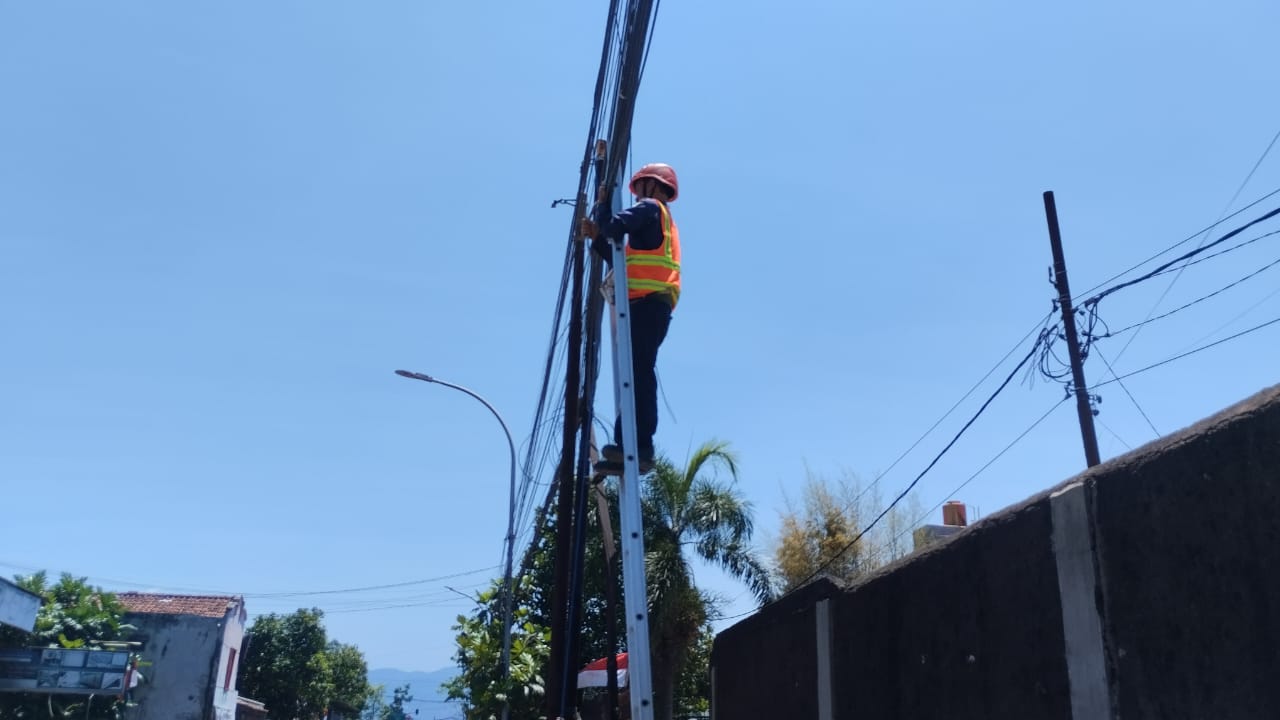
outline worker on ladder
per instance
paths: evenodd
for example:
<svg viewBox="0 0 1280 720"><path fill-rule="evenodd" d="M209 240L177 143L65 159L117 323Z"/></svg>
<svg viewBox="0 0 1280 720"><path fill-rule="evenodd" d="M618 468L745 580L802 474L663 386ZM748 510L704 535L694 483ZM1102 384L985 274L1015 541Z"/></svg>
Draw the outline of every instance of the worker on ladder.
<svg viewBox="0 0 1280 720"><path fill-rule="evenodd" d="M658 350L666 335L680 292L680 235L667 205L678 197L678 182L674 169L667 164L653 163L641 167L632 177L629 186L638 201L634 206L610 217L606 207L597 206L595 217L584 221L584 235L593 238L592 249L612 264L611 241L627 237L625 252L633 363L639 469L642 474L652 470L655 450L653 441L658 419L656 364ZM605 467L620 471L623 460L621 417L615 421L614 442L601 448Z"/></svg>

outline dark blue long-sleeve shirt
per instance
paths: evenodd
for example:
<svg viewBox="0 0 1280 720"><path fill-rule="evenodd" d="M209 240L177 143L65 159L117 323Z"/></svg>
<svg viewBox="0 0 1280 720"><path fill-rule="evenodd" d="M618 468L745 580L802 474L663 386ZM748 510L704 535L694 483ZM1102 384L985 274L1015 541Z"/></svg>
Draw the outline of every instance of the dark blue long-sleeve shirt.
<svg viewBox="0 0 1280 720"><path fill-rule="evenodd" d="M612 252L609 243L610 239L619 238L624 234L628 235L628 244L633 248L639 250L656 250L662 246L663 238L660 203L653 199L643 199L633 206L610 217L607 208L602 206L597 208L595 221L600 231L592 244L593 250L611 264L612 260Z"/></svg>

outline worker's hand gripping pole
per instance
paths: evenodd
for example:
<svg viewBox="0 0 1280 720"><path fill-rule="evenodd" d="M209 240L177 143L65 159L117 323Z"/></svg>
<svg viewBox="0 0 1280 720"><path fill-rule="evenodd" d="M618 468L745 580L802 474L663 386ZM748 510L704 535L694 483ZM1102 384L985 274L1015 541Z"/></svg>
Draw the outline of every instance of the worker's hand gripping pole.
<svg viewBox="0 0 1280 720"><path fill-rule="evenodd" d="M619 490L619 507L621 523L624 591L624 604L627 615L628 667L632 720L653 720L654 714L650 660L648 606L636 419L635 410L636 406L631 335L631 323L624 240L620 237L611 239L613 258L613 358L615 382L615 395L621 420L624 458Z"/></svg>

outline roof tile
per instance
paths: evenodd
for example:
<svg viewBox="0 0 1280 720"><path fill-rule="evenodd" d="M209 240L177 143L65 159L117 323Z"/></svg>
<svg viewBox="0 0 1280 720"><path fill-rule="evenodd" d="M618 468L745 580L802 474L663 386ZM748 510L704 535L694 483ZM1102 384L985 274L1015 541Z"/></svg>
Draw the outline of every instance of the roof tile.
<svg viewBox="0 0 1280 720"><path fill-rule="evenodd" d="M181 615L192 615L211 618L223 618L233 604L243 603L239 596L178 595L147 593L125 592L117 593L117 597L128 612L148 614Z"/></svg>

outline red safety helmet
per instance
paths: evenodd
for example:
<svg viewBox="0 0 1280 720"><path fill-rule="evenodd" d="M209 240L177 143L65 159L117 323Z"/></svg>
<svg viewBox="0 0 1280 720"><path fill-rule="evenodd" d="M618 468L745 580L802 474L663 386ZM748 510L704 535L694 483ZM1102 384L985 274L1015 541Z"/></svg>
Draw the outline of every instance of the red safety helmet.
<svg viewBox="0 0 1280 720"><path fill-rule="evenodd" d="M678 180L674 169L669 165L662 163L651 163L643 166L634 174L630 181L629 187L633 194L635 193L635 185L638 180L648 178L656 180L667 186L670 190L670 196L669 200L674 201L678 195Z"/></svg>

